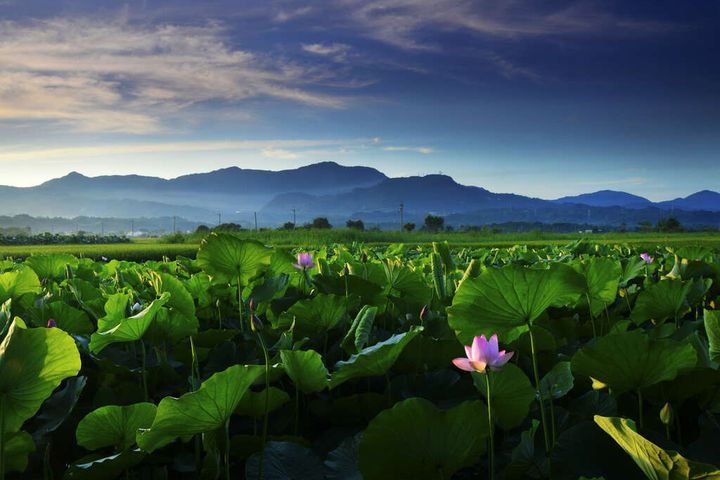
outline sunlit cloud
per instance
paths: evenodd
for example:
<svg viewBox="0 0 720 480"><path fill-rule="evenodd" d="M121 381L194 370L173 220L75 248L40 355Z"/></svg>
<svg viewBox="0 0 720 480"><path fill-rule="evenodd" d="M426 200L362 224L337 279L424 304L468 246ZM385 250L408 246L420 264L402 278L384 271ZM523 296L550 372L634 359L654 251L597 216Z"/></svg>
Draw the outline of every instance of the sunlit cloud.
<svg viewBox="0 0 720 480"><path fill-rule="evenodd" d="M220 101L238 104L247 99L267 98L324 108L342 108L346 102L340 97L314 91L313 84L327 81L331 73L312 67L302 66L286 59L277 59L232 47L225 41L225 30L219 25L210 23L204 26L139 26L120 21L97 21L90 19L54 19L25 23L6 21L0 24L0 121L27 120L43 120L63 123L82 131L144 134L164 131L166 118L204 102Z"/></svg>
<svg viewBox="0 0 720 480"><path fill-rule="evenodd" d="M413 152L423 154L425 155L433 153L433 148L429 147L418 147L396 146L387 146L382 149L388 152Z"/></svg>

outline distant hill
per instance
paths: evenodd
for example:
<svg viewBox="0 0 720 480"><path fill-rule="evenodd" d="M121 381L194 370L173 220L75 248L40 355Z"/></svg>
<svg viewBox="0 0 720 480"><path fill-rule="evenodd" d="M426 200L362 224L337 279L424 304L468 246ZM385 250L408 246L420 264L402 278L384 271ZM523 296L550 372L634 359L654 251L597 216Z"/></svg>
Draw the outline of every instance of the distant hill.
<svg viewBox="0 0 720 480"><path fill-rule="evenodd" d="M370 187L354 189L348 192L334 195L312 196L297 193L280 195L267 204L262 211L266 213L272 213L300 207L303 212L313 212L333 215L345 212L381 211L398 210L400 203L404 204L407 212L431 212L437 214L446 214L470 211L482 208L519 207L538 207L546 205L549 201L512 194L498 194L479 187L461 185L447 175L428 175L421 177L390 178Z"/></svg>
<svg viewBox="0 0 720 480"><path fill-rule="evenodd" d="M446 175L435 175L389 178L376 169L362 166L346 167L333 162L323 162L292 169L273 171L233 167L169 179L135 175L121 175L89 177L77 172L28 188L0 186L0 215L28 215L40 217L154 218L185 220L192 224L214 225L219 221L239 223L247 227L253 225L257 211L259 226L277 226L294 218L301 224L317 216L327 216L334 225L343 225L348 218L361 218L369 225L380 225L394 228L398 225L400 204L404 206L404 220L421 224L428 213L444 216L449 225L478 225L509 222L533 222L634 227L640 221L654 222L671 214L688 226L718 226L720 222L720 192L700 191L687 197L656 203L630 193L607 190L550 200L539 199L511 193L495 193L481 187L464 185Z"/></svg>
<svg viewBox="0 0 720 480"><path fill-rule="evenodd" d="M333 162L323 162L294 169L274 171L243 169L234 167L170 179L133 175L121 175L89 177L76 172L46 182L34 187L21 188L0 186L0 215L27 214L37 216L60 216L71 217L82 215L102 217L178 216L207 223L215 223L218 212L227 217L239 211L247 213L258 209L277 195L289 192L306 192L310 194L330 194L376 184L388 178L377 170L367 167L345 167Z"/></svg>
<svg viewBox="0 0 720 480"><path fill-rule="evenodd" d="M583 194L575 196L570 196L562 197L553 201L557 203L570 204L579 204L597 207L609 207L613 206L629 208L644 208L652 205L652 202L646 198L620 191L606 190L602 190L596 192Z"/></svg>
<svg viewBox="0 0 720 480"><path fill-rule="evenodd" d="M657 205L664 209L672 208L686 210L697 210L720 211L720 193L708 190L702 190L704 191L697 192L684 198L679 198L669 201L659 202Z"/></svg>

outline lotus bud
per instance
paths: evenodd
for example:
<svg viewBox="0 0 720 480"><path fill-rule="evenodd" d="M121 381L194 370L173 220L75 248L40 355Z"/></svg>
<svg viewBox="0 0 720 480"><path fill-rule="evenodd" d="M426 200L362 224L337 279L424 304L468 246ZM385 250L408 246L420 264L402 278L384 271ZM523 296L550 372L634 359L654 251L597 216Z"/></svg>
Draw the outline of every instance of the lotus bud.
<svg viewBox="0 0 720 480"><path fill-rule="evenodd" d="M138 302L134 303L131 308L131 313L137 313L141 311L142 309L142 305Z"/></svg>
<svg viewBox="0 0 720 480"><path fill-rule="evenodd" d="M47 328L56 328L57 326L57 324L55 320L51 318L47 322Z"/></svg>
<svg viewBox="0 0 720 480"><path fill-rule="evenodd" d="M255 312L257 306L254 298L250 298L248 304L250 312Z"/></svg>
<svg viewBox="0 0 720 480"><path fill-rule="evenodd" d="M426 322L429 316L429 309L428 305L424 305L420 312L420 313L419 317L422 323Z"/></svg>
<svg viewBox="0 0 720 480"><path fill-rule="evenodd" d="M251 328L253 332L259 332L263 330L264 328L263 322L260 319L260 318L253 314L251 317Z"/></svg>
<svg viewBox="0 0 720 480"><path fill-rule="evenodd" d="M665 425L670 425L673 419L673 411L671 405L667 401L661 409L659 414L661 422Z"/></svg>

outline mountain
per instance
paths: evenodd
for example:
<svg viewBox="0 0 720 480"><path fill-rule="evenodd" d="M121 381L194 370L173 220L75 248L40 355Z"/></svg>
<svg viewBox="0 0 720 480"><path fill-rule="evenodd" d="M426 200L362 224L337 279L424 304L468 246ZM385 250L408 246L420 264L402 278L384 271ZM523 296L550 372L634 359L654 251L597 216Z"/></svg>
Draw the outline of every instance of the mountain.
<svg viewBox="0 0 720 480"><path fill-rule="evenodd" d="M708 190L703 190L683 198L677 198L673 200L658 203L662 208L666 208L688 210L720 211L720 193Z"/></svg>
<svg viewBox="0 0 720 480"><path fill-rule="evenodd" d="M333 162L323 162L294 169L275 171L244 169L236 167L166 179L139 175L120 175L89 177L76 172L43 183L34 187L21 188L0 186L0 215L27 214L37 216L51 216L72 217L79 215L102 217L178 216L211 224L216 223L219 213L228 217L240 212L252 213L277 195L289 192L304 192L317 195L330 194L373 185L388 178L376 169L365 167L345 167Z"/></svg>
<svg viewBox="0 0 720 480"><path fill-rule="evenodd" d="M291 209L300 207L299 211L321 213L328 215L336 215L344 212L397 211L402 202L407 212L433 213L443 215L485 208L514 207L538 207L550 203L544 200L512 194L498 194L479 187L461 185L447 175L429 175L421 177L389 178L371 187L357 188L345 193L332 195L316 196L296 193L280 195L264 206L261 211L265 213L285 212Z"/></svg>
<svg viewBox="0 0 720 480"><path fill-rule="evenodd" d="M652 202L646 198L620 191L606 190L602 190L596 192L583 194L574 196L565 196L553 201L557 203L568 204L579 204L597 207L608 207L615 206L629 208L641 208L650 206Z"/></svg>
<svg viewBox="0 0 720 480"><path fill-rule="evenodd" d="M334 225L343 225L348 218L359 218L369 225L397 228L402 203L405 221L421 224L427 214L443 215L450 225L478 225L508 222L533 222L634 227L640 221L654 222L673 214L686 226L717 226L720 222L720 192L701 191L684 198L656 203L629 193L607 190L552 200L547 200L509 193L496 193L480 187L464 185L446 175L435 175L389 178L376 169L360 166L348 167L332 162L323 162L292 169L273 171L233 167L169 179L136 175L120 175L89 177L77 172L27 188L0 186L0 215L23 215L71 218L81 216L105 219L100 224L110 223L107 218L138 219L142 217L165 219L157 224L167 229L168 218L183 225L198 224L213 225L220 221L254 225L256 212L259 226L275 227L294 218L302 225L317 216L327 216Z"/></svg>

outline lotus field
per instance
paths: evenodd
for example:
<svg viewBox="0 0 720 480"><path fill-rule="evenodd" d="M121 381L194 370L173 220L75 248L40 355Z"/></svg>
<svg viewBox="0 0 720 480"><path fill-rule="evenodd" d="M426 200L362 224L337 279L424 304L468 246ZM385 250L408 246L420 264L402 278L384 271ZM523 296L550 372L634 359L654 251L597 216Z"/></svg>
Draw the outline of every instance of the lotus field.
<svg viewBox="0 0 720 480"><path fill-rule="evenodd" d="M437 242L432 247L335 245L316 250L283 251L226 234L212 234L203 241L195 259L140 263L118 260L98 262L62 254L35 255L22 262L0 260L0 478L59 479L439 479L720 479L720 255L700 247L638 249L578 242L562 247L452 248Z"/></svg>

